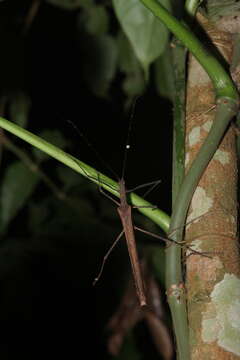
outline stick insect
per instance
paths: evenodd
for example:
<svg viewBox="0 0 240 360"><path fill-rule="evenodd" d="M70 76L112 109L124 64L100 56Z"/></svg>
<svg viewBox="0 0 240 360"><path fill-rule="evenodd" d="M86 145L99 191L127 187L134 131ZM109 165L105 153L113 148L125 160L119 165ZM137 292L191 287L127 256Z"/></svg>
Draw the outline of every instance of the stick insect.
<svg viewBox="0 0 240 360"><path fill-rule="evenodd" d="M129 255L137 294L139 301L141 307L147 305L147 298L138 254L137 250L134 230L137 230L154 237L169 244L171 242L183 247L183 243L177 242L174 240L157 235L140 228L133 224L132 213L132 207L127 200L127 193L131 192L126 189L124 177L125 173L127 158L127 151L130 147L129 142L131 131L132 120L136 101L132 109L129 124L123 162L121 179L100 156L92 145L87 139L79 130L73 122L68 121L83 139L86 144L90 147L99 159L118 179L120 203L119 202L106 193L101 186L100 178L97 178L100 192L104 194L108 198L114 202L117 206L117 210L123 227L123 229L107 252L103 259L101 267L97 276L93 282L94 286L102 274L105 263L112 250L124 234L125 236ZM151 186L150 190L145 193L144 197L154 188L160 183L160 180L141 185L130 191L132 191L145 186ZM96 178L90 175L82 168L83 171L88 178L96 180ZM188 248L194 253L201 254L189 246L185 246Z"/></svg>
<svg viewBox="0 0 240 360"><path fill-rule="evenodd" d="M131 112L127 136L127 141L124 156L122 170L122 175L120 179L114 172L114 174L118 179L119 191L120 199L120 203L104 192L101 186L100 179L98 179L99 189L105 196L113 201L118 206L117 209L123 228L123 230L116 239L104 258L102 264L100 271L98 275L94 280L93 284L96 284L100 277L102 273L107 258L114 247L123 235L125 234L126 241L132 269L137 295L139 300L140 306L145 306L147 302L144 283L143 278L141 271L140 263L138 254L136 244L132 214L132 206L128 204L127 197L127 192L124 177L126 165L127 155L127 151L130 147L128 143L130 137L132 121L135 105L136 102L134 102ZM70 123L84 140L92 149L97 156L103 164L109 168L108 164L106 164L93 147L78 129L75 124L70 121ZM148 185L152 185L156 186L156 182L147 184ZM110 168L111 172L114 171ZM90 176L86 174L88 177Z"/></svg>
<svg viewBox="0 0 240 360"><path fill-rule="evenodd" d="M120 199L120 203L106 194L105 195L112 200L118 205L117 210L120 217L123 228L123 231L119 235L105 256L98 276L94 280L94 285L98 281L102 273L104 265L110 253L116 244L124 234L126 239L128 250L129 255L131 263L133 275L140 306L143 306L147 304L147 301L145 291L145 287L141 270L136 244L132 214L132 206L128 204L127 199L127 190L126 190L124 178L123 177L118 181L119 187Z"/></svg>

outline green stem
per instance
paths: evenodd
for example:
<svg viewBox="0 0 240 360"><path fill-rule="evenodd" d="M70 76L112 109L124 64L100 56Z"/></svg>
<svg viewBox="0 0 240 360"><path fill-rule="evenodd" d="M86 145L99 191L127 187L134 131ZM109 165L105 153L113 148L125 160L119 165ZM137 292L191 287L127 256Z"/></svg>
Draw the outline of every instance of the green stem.
<svg viewBox="0 0 240 360"><path fill-rule="evenodd" d="M174 109L173 122L174 126L173 131L173 163L172 186L172 208L174 208L175 201L184 177L185 173L185 168L184 164L185 160L185 111L186 93L185 89L186 83L186 57L187 53L185 48L180 44L178 40L174 39L174 45L172 51L173 59L175 95L174 96Z"/></svg>
<svg viewBox="0 0 240 360"><path fill-rule="evenodd" d="M186 83L186 57L187 53L186 48L180 44L179 40L175 40L173 50L175 81L174 113L173 150L173 155L172 194L172 208L174 209L176 205L177 196L184 178L185 172L185 113L186 93L185 89ZM172 310L173 308L176 315L172 317L174 324L174 328L180 330L176 332L177 344L181 343L181 348L188 349L188 332L186 307L184 302L179 303L175 302L175 295L173 302L172 299L171 293L168 292L168 300ZM172 257L173 255L175 261L179 265L175 267L178 271L179 277L182 278L181 255L182 253L180 248L171 246L166 252L166 273L169 279L168 264L169 262L173 262ZM188 354L181 351L186 359Z"/></svg>
<svg viewBox="0 0 240 360"><path fill-rule="evenodd" d="M186 13L192 17L194 17L198 9L198 8L202 2L204 0L186 0L185 7Z"/></svg>
<svg viewBox="0 0 240 360"><path fill-rule="evenodd" d="M30 132L7 120L1 117L0 118L0 127L13 134L54 158L95 183L99 185L117 197L119 197L119 187L117 182L102 174L93 168L67 153ZM143 214L164 230L164 232L167 232L169 228L170 219L167 214L159 209L157 209L150 203L136 194L131 193L128 198L135 207L144 207L137 210Z"/></svg>
<svg viewBox="0 0 240 360"><path fill-rule="evenodd" d="M234 99L238 102L238 94L233 84L231 79L225 70L217 59L206 50L202 44L194 34L190 32L188 28L183 25L176 19L156 0L139 0L160 20L164 23L167 27L190 51L195 57L202 66L207 73L211 79L215 88L217 98L222 96L227 97Z"/></svg>

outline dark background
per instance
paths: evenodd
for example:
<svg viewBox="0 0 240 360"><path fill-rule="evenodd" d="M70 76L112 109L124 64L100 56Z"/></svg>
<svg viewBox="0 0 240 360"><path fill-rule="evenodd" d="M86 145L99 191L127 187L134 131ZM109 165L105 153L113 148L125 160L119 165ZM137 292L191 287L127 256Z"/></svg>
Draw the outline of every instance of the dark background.
<svg viewBox="0 0 240 360"><path fill-rule="evenodd" d="M66 208L66 205L55 199L51 204L50 221L33 235L29 229L29 209L23 209L12 222L7 233L2 237L1 254L2 258L0 311L1 325L0 355L2 359L15 359L17 355L26 359L89 357L108 358L106 350L106 323L118 305L129 270L129 263L124 241L114 250L100 282L93 289L92 282L98 270L104 254L121 229L120 222L115 216L115 205L104 199L88 181L80 179L79 186L86 190L81 201L84 208L83 220ZM86 136L101 156L117 173L121 174L123 156L130 111L124 112L125 96L121 89L122 73L118 74L111 86L108 99L102 99L95 96L88 90L81 72L81 61L84 50L83 40L76 30L77 11L65 11L43 2L26 36L21 35L22 25L31 1L5 1L0 4L1 36L1 95L21 88L30 96L32 103L28 126L29 131L37 133L46 128L59 130L68 141L67 151L105 173L112 176L66 120L72 120ZM137 100L131 135L131 149L127 160L126 181L129 188L154 180L162 180L159 188L149 195L148 199L170 214L171 204L171 140L172 136L171 105L168 101L160 98L156 91L151 74L149 84L144 94ZM143 353L142 358L159 358L152 346L150 336L142 323L137 334ZM49 189L40 184L34 195L35 203L50 197ZM58 181L55 170L57 166L55 160L49 160L44 166L44 171ZM3 152L3 167L13 160L13 156ZM139 236L139 245L149 242L143 237ZM22 142L13 138L19 146L25 146ZM113 33L118 23L113 19Z"/></svg>

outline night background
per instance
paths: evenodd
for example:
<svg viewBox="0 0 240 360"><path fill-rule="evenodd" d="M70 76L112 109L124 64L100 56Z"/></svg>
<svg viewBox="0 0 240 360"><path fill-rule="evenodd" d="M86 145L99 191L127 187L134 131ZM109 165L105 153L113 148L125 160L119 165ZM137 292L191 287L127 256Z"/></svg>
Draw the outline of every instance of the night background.
<svg viewBox="0 0 240 360"><path fill-rule="evenodd" d="M120 220L117 215L116 206L103 196L95 185L63 165L33 149L17 138L6 133L2 135L1 158L1 198L0 297L0 316L1 322L0 359L15 359L17 355L26 359L59 358L78 358L87 353L88 358L95 356L102 359L112 358L107 349L108 330L107 323L118 307L131 271L125 241L121 241L110 255L99 283L94 288L91 283L99 270L103 257L121 230ZM148 182L161 179L161 185L146 198L162 210L171 213L171 183L172 109L171 101L160 94L157 84L156 67L151 66L148 85L143 83L140 65L135 74L124 73L118 63L111 79L105 82L103 88L95 87L98 80L99 43L96 36L86 31L85 8L67 9L62 6L55 6L49 1L33 1L5 0L0 3L1 55L0 103L2 116L25 127L30 131L43 137L105 174L114 177L104 163L105 161L117 174L121 175L126 137L134 98L138 97L134 111L131 135L131 148L128 155L125 179L129 189ZM124 347L116 359L160 359L145 322L141 320L127 338ZM98 1L94 3L104 5L108 16L108 33L114 39L118 37L120 26L109 1ZM160 242L139 233L137 237L140 253L163 252ZM160 231L136 212L136 224L150 231ZM94 152L70 124L69 120L73 121L104 160L100 161ZM21 150L25 151L30 162L22 168ZM37 164L39 171L32 173L31 164ZM127 92L124 86L127 75L130 84ZM44 173L54 186L43 180Z"/></svg>

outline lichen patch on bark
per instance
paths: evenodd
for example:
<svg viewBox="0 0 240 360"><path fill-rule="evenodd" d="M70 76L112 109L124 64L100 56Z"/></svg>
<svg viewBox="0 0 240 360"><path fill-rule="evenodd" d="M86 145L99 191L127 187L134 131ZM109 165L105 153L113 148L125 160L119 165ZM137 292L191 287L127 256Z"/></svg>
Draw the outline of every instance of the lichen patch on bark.
<svg viewBox="0 0 240 360"><path fill-rule="evenodd" d="M200 141L200 128L201 127L197 126L195 127L190 131L189 136L189 146L192 146L196 144Z"/></svg>
<svg viewBox="0 0 240 360"><path fill-rule="evenodd" d="M209 120L207 121L202 125L203 129L207 132L209 132L212 126L213 122L212 120Z"/></svg>
<svg viewBox="0 0 240 360"><path fill-rule="evenodd" d="M210 343L216 341L220 347L235 354L240 356L240 279L233 274L225 274L223 279L215 285L213 290L210 295L211 301L211 305L214 306L215 314L213 317L212 310L209 306L203 314L202 327L202 332L201 332L203 341Z"/></svg>
<svg viewBox="0 0 240 360"><path fill-rule="evenodd" d="M218 149L215 154L213 158L213 159L218 161L223 165L225 165L229 163L230 161L230 154L229 156L228 152Z"/></svg>
<svg viewBox="0 0 240 360"><path fill-rule="evenodd" d="M207 195L206 191L202 187L198 186L193 196L191 204L191 209L187 218L187 227L190 227L193 222L195 223L201 219L199 218L210 211L213 204L213 199Z"/></svg>
<svg viewBox="0 0 240 360"><path fill-rule="evenodd" d="M187 167L190 159L190 157L188 151L185 155L185 167Z"/></svg>

